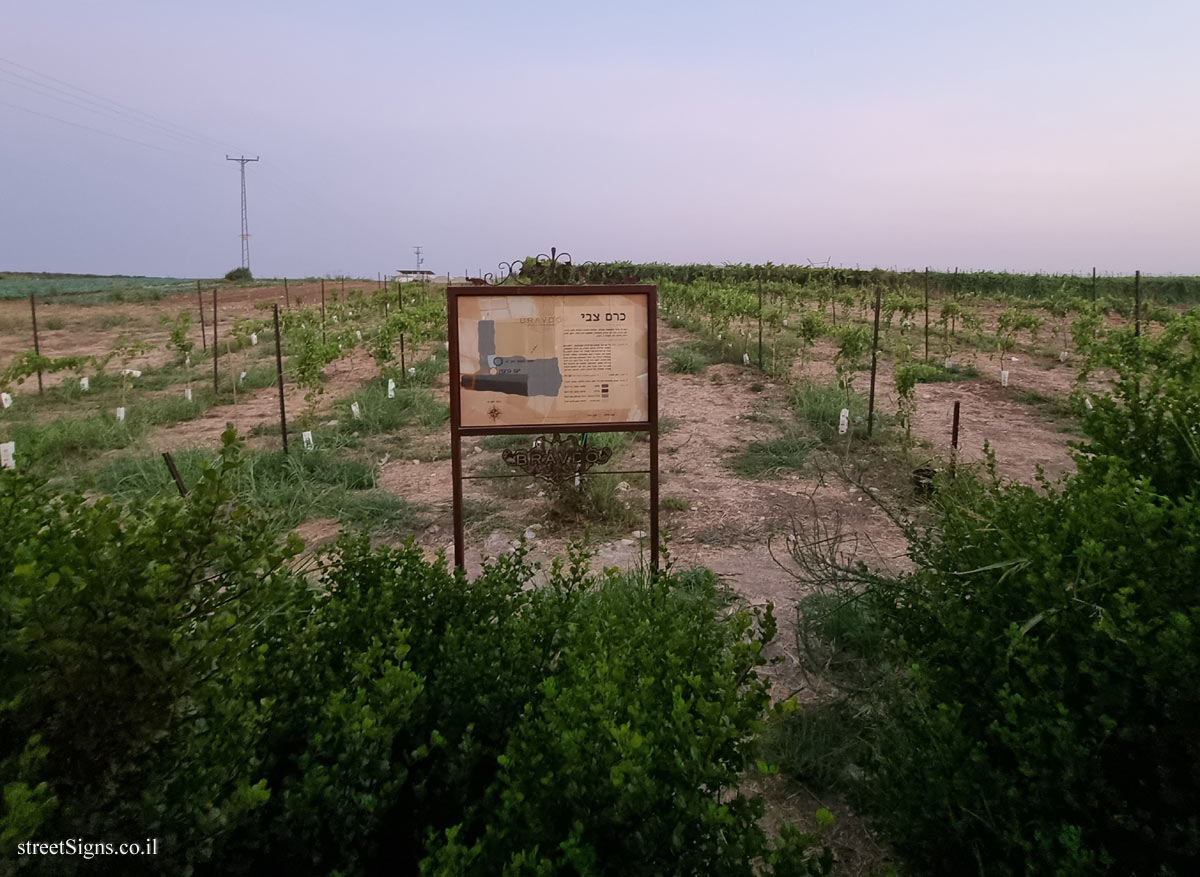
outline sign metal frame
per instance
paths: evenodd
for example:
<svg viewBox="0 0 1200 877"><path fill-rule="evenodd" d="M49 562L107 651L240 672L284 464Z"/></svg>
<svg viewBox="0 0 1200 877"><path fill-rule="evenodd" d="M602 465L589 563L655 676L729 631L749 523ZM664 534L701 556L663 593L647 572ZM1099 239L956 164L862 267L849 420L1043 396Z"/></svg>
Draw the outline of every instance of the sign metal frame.
<svg viewBox="0 0 1200 877"><path fill-rule="evenodd" d="M548 433L644 432L649 434L650 466L649 470L596 470L580 476L644 473L650 475L650 561L652 569L659 569L659 478L658 453L659 440L657 334L657 286L652 284L607 284L601 285L492 286L451 285L446 288L447 306L452 479L453 487L454 560L456 568L465 569L465 550L462 482L473 478L462 474L462 437L494 435L544 435ZM465 297L529 296L556 297L590 296L597 295L642 295L646 297L647 331L647 419L643 421L538 424L485 426L463 426L461 422L461 392L459 348L459 299Z"/></svg>

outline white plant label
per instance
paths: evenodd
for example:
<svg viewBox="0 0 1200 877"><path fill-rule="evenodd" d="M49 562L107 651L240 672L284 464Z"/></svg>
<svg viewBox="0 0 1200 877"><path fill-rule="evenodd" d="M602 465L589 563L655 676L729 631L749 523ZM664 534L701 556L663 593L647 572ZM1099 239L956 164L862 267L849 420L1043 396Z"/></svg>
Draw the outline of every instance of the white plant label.
<svg viewBox="0 0 1200 877"><path fill-rule="evenodd" d="M335 314L332 318L333 323L337 323L338 322L338 318Z"/></svg>
<svg viewBox="0 0 1200 877"><path fill-rule="evenodd" d="M391 399L395 398L395 381L389 378L387 386L387 398Z"/></svg>
<svg viewBox="0 0 1200 877"><path fill-rule="evenodd" d="M14 458L15 452L15 441L0 443L0 468L15 469L15 462Z"/></svg>
<svg viewBox="0 0 1200 877"><path fill-rule="evenodd" d="M944 368L948 369L952 368L952 357L946 357L944 364Z"/></svg>
<svg viewBox="0 0 1200 877"><path fill-rule="evenodd" d="M1094 409L1094 406L1090 398L1085 398L1084 402L1086 407L1089 411Z"/></svg>
<svg viewBox="0 0 1200 877"><path fill-rule="evenodd" d="M191 388L185 388L185 393L184 393L186 401L190 402L193 401L192 390Z"/></svg>
<svg viewBox="0 0 1200 877"><path fill-rule="evenodd" d="M449 350L449 345L448 341L444 341L444 350L447 351Z"/></svg>
<svg viewBox="0 0 1200 877"><path fill-rule="evenodd" d="M12 396L6 392L0 392L0 405L4 409L8 409L12 404Z"/></svg>
<svg viewBox="0 0 1200 877"><path fill-rule="evenodd" d="M750 358L748 353L743 353L743 363L746 367L750 365Z"/></svg>
<svg viewBox="0 0 1200 877"><path fill-rule="evenodd" d="M116 410L116 420L119 422L123 422L125 419L125 414L126 410L125 407L118 407Z"/></svg>
<svg viewBox="0 0 1200 877"><path fill-rule="evenodd" d="M355 420L361 420L361 411L358 402L352 402L351 407L351 411L352 415Z"/></svg>
<svg viewBox="0 0 1200 877"><path fill-rule="evenodd" d="M310 451L314 449L314 443L313 436L311 431L302 431L302 438L304 449Z"/></svg>
<svg viewBox="0 0 1200 877"><path fill-rule="evenodd" d="M1059 357L1059 361L1066 363L1068 356L1068 352L1064 350L1060 352Z"/></svg>
<svg viewBox="0 0 1200 877"><path fill-rule="evenodd" d="M407 370L410 377L415 377L416 373L416 368L414 367L409 367Z"/></svg>
<svg viewBox="0 0 1200 877"><path fill-rule="evenodd" d="M1003 387L1007 387L1009 383L1009 370L1001 370L1001 383Z"/></svg>
<svg viewBox="0 0 1200 877"><path fill-rule="evenodd" d="M250 337L251 345L255 347L258 343L258 338L257 333L251 333Z"/></svg>
<svg viewBox="0 0 1200 877"><path fill-rule="evenodd" d="M80 380L80 389L83 393L89 391L90 386L88 377L81 377Z"/></svg>
<svg viewBox="0 0 1200 877"><path fill-rule="evenodd" d="M136 378L141 376L141 370L129 369L122 369L122 375L128 376Z"/></svg>
<svg viewBox="0 0 1200 877"><path fill-rule="evenodd" d="M355 334L358 341L362 342L362 335L360 330L356 330Z"/></svg>
<svg viewBox="0 0 1200 877"><path fill-rule="evenodd" d="M243 383L244 382L247 375L247 372L243 371L240 374L239 379L239 383Z"/></svg>
<svg viewBox="0 0 1200 877"><path fill-rule="evenodd" d="M849 426L849 409L843 408L841 411L839 421L839 435L844 435L847 433Z"/></svg>

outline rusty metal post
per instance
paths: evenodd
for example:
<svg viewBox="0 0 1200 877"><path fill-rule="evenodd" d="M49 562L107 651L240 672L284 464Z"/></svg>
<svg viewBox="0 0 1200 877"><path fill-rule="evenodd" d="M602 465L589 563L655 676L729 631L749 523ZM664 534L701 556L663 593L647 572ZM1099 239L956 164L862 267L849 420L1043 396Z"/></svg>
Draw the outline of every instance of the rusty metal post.
<svg viewBox="0 0 1200 877"><path fill-rule="evenodd" d="M402 385L407 386L407 382L408 376L406 362L406 344L402 321L401 328L399 333L400 347L401 371ZM399 310L403 313L404 307L403 284L398 278L397 282L398 302Z"/></svg>
<svg viewBox="0 0 1200 877"><path fill-rule="evenodd" d="M927 266L924 273L924 358L926 363L928 363L929 357L929 269Z"/></svg>
<svg viewBox="0 0 1200 877"><path fill-rule="evenodd" d="M762 319L763 313L763 302L762 281L760 276L758 283L758 367L761 373L764 369L763 352L763 324Z"/></svg>
<svg viewBox="0 0 1200 877"><path fill-rule="evenodd" d="M207 333L202 294L200 281L198 279L197 284L197 290L198 308L201 326L202 350L207 351Z"/></svg>
<svg viewBox="0 0 1200 877"><path fill-rule="evenodd" d="M325 343L326 339L326 314L325 291L325 283L322 277L321 284L321 316L322 342Z"/></svg>
<svg viewBox="0 0 1200 877"><path fill-rule="evenodd" d="M873 434L873 417L875 400L878 342L882 288L877 286L874 309L874 328L872 346L871 371L868 416L868 438Z"/></svg>
<svg viewBox="0 0 1200 877"><path fill-rule="evenodd" d="M182 497L186 497L187 490L170 452L163 452L162 456L167 467Z"/></svg>
<svg viewBox="0 0 1200 877"><path fill-rule="evenodd" d="M1141 271L1133 271L1133 332L1134 336L1141 335Z"/></svg>
<svg viewBox="0 0 1200 877"><path fill-rule="evenodd" d="M657 315L658 311L657 290L656 285L647 293L648 351L648 399L650 426L650 510L651 568L656 574L659 569L660 545L659 496L660 484L658 459L659 453L658 378L657 329Z"/></svg>
<svg viewBox="0 0 1200 877"><path fill-rule="evenodd" d="M953 407L952 431L951 442L952 448L950 468L950 475L954 478L956 465L959 442L960 412L960 401L956 400Z"/></svg>
<svg viewBox="0 0 1200 877"><path fill-rule="evenodd" d="M285 276L284 281L285 304L288 310L290 311L290 296L288 282L288 280Z"/></svg>
<svg viewBox="0 0 1200 877"><path fill-rule="evenodd" d="M458 332L458 300L454 290L448 288L447 295L448 357L448 380L451 415L452 493L454 548L454 564L456 568L465 571L464 523L463 516L462 463L460 425L461 424Z"/></svg>
<svg viewBox="0 0 1200 877"><path fill-rule="evenodd" d="M40 357L40 347L39 334L37 322L35 298L34 294L30 292L30 300L33 336L35 353ZM39 394L43 394L43 373L39 363L37 371Z"/></svg>
<svg viewBox="0 0 1200 877"><path fill-rule="evenodd" d="M340 283L341 295L340 293L341 300L345 301L345 275L341 277Z"/></svg>
<svg viewBox="0 0 1200 877"><path fill-rule="evenodd" d="M1096 302L1097 288L1097 282L1096 269L1097 268L1093 267L1092 272L1092 285L1091 289L1092 295L1092 300L1093 306Z"/></svg>
<svg viewBox="0 0 1200 877"><path fill-rule="evenodd" d="M214 391L215 395L219 394L218 371L219 354L218 339L218 320L217 303L218 299L217 288L214 287L212 292L213 308L213 348L214 352L213 359L214 364L213 369Z"/></svg>
<svg viewBox="0 0 1200 877"><path fill-rule="evenodd" d="M285 404L284 383L281 349L281 340L278 303L274 307L274 329L276 349L277 375L280 408L282 447L285 455L289 453Z"/></svg>

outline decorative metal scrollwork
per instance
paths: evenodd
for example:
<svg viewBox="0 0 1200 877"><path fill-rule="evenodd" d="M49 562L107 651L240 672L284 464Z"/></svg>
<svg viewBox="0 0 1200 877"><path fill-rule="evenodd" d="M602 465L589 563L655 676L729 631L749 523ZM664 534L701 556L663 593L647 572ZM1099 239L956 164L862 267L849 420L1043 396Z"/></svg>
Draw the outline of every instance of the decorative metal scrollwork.
<svg viewBox="0 0 1200 877"><path fill-rule="evenodd" d="M530 476L543 479L551 483L561 483L571 480L596 465L601 465L611 460L612 448L587 446L580 443L578 436L573 434L563 437L556 433L550 438L538 437L528 449L505 449L501 458L509 465L520 469Z"/></svg>
<svg viewBox="0 0 1200 877"><path fill-rule="evenodd" d="M466 277L467 282L476 285L498 286L510 283L538 283L548 285L571 283L578 279L579 273L574 267L571 255L565 252L561 253L553 246L549 255L542 253L531 259L520 259L509 262L498 262L498 271L481 274L478 278Z"/></svg>

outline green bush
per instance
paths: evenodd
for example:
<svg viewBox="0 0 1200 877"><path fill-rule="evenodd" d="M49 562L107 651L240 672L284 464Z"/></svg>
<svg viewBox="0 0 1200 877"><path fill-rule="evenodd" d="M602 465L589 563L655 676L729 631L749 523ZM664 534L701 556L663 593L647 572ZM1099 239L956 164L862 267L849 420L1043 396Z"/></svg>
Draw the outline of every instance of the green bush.
<svg viewBox="0 0 1200 877"><path fill-rule="evenodd" d="M345 538L311 578L291 566L300 544L282 539L234 495L243 451L229 432L224 452L187 495L132 502L51 496L26 474L0 472L0 522L16 547L0 559L0 722L0 841L7 857L20 840L66 837L161 838L156 860L92 860L85 868L113 873L414 873L825 874L832 865L807 836L788 829L773 846L757 823L764 804L738 791L742 776L756 768L753 739L768 709L762 650L775 631L771 611L731 611L710 573L591 575L581 550L554 566L536 589L523 549L503 558L472 581L414 547L371 549L365 537ZM16 859L31 872L72 873L78 860Z"/></svg>
<svg viewBox="0 0 1200 877"><path fill-rule="evenodd" d="M252 274L249 268L243 267L239 267L228 271L224 277L226 281L236 282L253 280Z"/></svg>
<svg viewBox="0 0 1200 877"><path fill-rule="evenodd" d="M831 760L858 761L861 782L801 755L779 759L801 773L852 787L864 808L877 814L893 843L919 868L937 873L1186 874L1200 858L1200 693L1200 487L1194 424L1200 405L1195 318L1180 318L1153 341L1117 332L1097 352L1118 370L1113 398L1098 398L1083 423L1090 439L1077 457L1078 474L1057 485L1003 485L994 477L938 481L931 525L907 527L914 572L898 577L844 562L844 544L822 532L791 542L791 555L821 598L800 604L800 645L808 667L831 683L840 696L796 721L782 739L858 739L854 747L830 749Z"/></svg>

